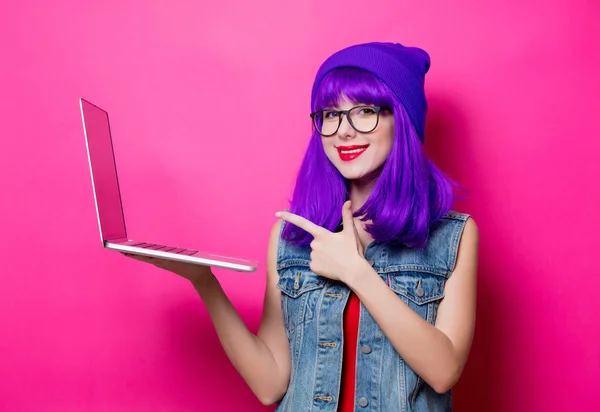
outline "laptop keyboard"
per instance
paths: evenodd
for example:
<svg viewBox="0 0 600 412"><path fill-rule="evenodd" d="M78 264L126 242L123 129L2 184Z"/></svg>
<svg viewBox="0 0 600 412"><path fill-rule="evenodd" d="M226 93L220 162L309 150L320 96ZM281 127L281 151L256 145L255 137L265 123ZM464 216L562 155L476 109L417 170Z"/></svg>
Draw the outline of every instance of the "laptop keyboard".
<svg viewBox="0 0 600 412"><path fill-rule="evenodd" d="M198 251L189 249L175 247L163 245L149 243L143 242L136 243L127 243L127 246L137 247L147 249L184 255L191 256L199 252Z"/></svg>

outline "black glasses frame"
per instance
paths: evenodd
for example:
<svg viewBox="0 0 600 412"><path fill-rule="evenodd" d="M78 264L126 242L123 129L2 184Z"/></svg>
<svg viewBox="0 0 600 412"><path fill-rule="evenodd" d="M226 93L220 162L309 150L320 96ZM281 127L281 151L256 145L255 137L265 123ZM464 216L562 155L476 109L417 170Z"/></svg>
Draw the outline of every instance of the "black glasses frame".
<svg viewBox="0 0 600 412"><path fill-rule="evenodd" d="M338 124L334 132L330 134L323 134L319 129L316 116L320 113L323 113L325 110L316 111L310 114L312 120L313 126L320 135L324 137L328 137L332 136L337 133L342 122L342 115L345 115L349 123L353 129L361 133L369 133L373 131L377 128L379 121L380 116L380 112L388 108L378 106L374 106L360 105L351 108L347 110L330 110L338 113ZM353 123L351 118L349 114L351 111L359 108L367 108L376 110L377 119L374 127L370 130L366 131L358 129Z"/></svg>

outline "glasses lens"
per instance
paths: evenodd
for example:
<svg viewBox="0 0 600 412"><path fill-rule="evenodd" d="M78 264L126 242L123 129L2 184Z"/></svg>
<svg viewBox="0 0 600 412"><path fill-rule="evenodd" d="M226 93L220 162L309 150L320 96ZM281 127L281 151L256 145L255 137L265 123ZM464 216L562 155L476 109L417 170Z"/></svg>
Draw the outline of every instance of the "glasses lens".
<svg viewBox="0 0 600 412"><path fill-rule="evenodd" d="M378 121L378 112L376 108L372 107L368 107L356 107L351 110L349 115L352 122L356 130L360 132L367 133L373 131L377 125Z"/></svg>
<svg viewBox="0 0 600 412"><path fill-rule="evenodd" d="M338 112L334 111L326 111L318 111L314 117L314 123L315 127L320 134L327 136L332 135L336 132L339 125L339 117Z"/></svg>

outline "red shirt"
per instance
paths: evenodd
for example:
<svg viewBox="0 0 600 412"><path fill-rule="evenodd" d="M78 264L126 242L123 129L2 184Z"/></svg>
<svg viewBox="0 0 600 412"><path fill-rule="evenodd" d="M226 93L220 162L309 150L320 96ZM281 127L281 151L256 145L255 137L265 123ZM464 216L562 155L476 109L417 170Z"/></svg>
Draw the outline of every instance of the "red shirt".
<svg viewBox="0 0 600 412"><path fill-rule="evenodd" d="M338 412L354 412L354 407L356 372L356 358L358 334L358 329L360 313L360 301L356 295L352 291L345 309L343 322L344 328L344 342L342 371L340 395L340 402L338 406Z"/></svg>

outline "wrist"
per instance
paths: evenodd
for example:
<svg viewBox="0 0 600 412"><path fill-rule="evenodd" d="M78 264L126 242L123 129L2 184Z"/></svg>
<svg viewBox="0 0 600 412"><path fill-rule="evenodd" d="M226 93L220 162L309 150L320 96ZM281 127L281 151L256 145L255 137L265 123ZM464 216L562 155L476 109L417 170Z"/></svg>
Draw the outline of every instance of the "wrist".
<svg viewBox="0 0 600 412"><path fill-rule="evenodd" d="M367 278L376 273L372 267L367 260L361 257L356 263L352 265L350 270L349 270L344 283L351 289L355 290L365 278Z"/></svg>
<svg viewBox="0 0 600 412"><path fill-rule="evenodd" d="M215 275L210 270L205 272L200 275L190 279L192 286L199 292L213 285L218 284L218 281Z"/></svg>

